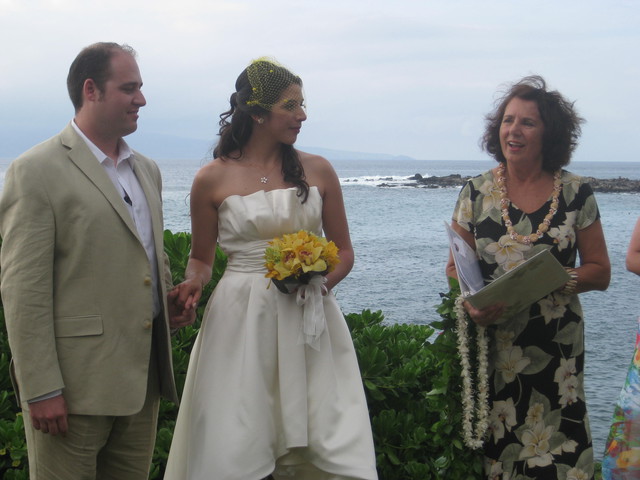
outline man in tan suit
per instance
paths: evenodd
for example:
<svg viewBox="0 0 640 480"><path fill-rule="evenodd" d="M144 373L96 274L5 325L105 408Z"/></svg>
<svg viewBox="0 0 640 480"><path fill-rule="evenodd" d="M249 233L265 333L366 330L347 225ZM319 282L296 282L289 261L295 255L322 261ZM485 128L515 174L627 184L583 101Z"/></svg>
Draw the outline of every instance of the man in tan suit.
<svg viewBox="0 0 640 480"><path fill-rule="evenodd" d="M138 109L147 103L141 91L142 81L133 50L127 46L101 42L85 48L72 63L67 80L70 97L75 108L75 118L61 133L24 153L7 170L0 205L0 231L3 241L0 253L1 290L13 360L15 380L24 415L30 465L31 479L62 480L86 479L147 480L153 450L160 394L172 401L177 402L171 359L170 330L193 322L193 317L166 300L171 278L163 248L160 171L155 163L130 149L122 138L137 129Z"/></svg>

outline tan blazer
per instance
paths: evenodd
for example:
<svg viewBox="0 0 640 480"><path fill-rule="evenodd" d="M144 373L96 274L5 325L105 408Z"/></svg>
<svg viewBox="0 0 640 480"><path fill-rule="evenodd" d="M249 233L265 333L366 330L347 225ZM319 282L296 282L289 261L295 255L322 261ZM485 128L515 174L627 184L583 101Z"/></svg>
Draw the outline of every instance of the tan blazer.
<svg viewBox="0 0 640 480"><path fill-rule="evenodd" d="M161 177L157 164L137 153L133 162L134 171L145 193L151 212L164 315L153 327L151 267L132 220L120 195L101 165L69 124L60 134L31 149L12 162L5 175L4 191L0 200L0 234L3 240L0 256L0 285L10 345L15 367L15 375L22 402L62 388L70 414L129 415L142 409L146 393L152 338L155 338L162 394L171 401L178 401L172 370L170 338L167 315L166 290L172 281L163 247L163 224L161 204Z"/></svg>

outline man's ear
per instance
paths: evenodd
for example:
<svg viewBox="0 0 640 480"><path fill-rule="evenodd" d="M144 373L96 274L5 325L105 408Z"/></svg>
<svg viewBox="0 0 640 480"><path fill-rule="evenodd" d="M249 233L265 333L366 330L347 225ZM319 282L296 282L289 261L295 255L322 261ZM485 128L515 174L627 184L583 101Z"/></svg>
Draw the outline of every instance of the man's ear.
<svg viewBox="0 0 640 480"><path fill-rule="evenodd" d="M97 101L99 98L101 93L93 79L89 78L90 79L86 79L83 85L83 97L90 101Z"/></svg>

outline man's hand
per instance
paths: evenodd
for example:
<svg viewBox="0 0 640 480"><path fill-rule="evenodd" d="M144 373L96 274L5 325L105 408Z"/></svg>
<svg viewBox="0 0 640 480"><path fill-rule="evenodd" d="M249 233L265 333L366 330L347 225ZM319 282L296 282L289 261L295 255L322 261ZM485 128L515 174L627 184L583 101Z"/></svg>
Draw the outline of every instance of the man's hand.
<svg viewBox="0 0 640 480"><path fill-rule="evenodd" d="M31 403L29 403L29 411L33 427L43 433L48 433L52 435L60 435L65 436L68 430L67 415L67 407L63 395L57 395L57 396L47 399Z"/></svg>
<svg viewBox="0 0 640 480"><path fill-rule="evenodd" d="M180 300L179 295L181 291L177 288L168 292L167 297L169 320L171 330L193 324L196 318L196 311L192 302L185 305Z"/></svg>

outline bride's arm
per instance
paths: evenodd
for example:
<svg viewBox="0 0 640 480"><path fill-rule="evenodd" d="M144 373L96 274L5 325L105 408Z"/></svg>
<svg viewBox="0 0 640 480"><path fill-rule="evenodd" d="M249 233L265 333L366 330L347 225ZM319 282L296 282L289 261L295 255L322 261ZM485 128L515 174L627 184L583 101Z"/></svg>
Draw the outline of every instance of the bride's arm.
<svg viewBox="0 0 640 480"><path fill-rule="evenodd" d="M324 233L327 239L334 242L339 250L340 263L336 265L335 270L326 276L327 280L326 286L329 291L348 275L354 265L354 253L350 237L348 224L341 187L336 172L326 159L320 157L315 161L319 168L315 172L322 183L320 190L323 198L322 220Z"/></svg>
<svg viewBox="0 0 640 480"><path fill-rule="evenodd" d="M178 286L179 292L179 301L183 303L186 308L195 308L201 296L203 287L208 283L211 277L217 242L218 228L218 214L217 209L212 199L211 193L214 186L214 173L209 165L204 167L197 173L192 186L190 197L190 211L192 228L191 251L185 273L185 280Z"/></svg>

